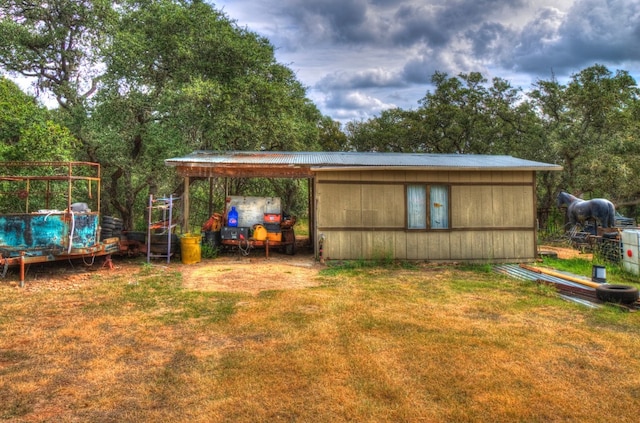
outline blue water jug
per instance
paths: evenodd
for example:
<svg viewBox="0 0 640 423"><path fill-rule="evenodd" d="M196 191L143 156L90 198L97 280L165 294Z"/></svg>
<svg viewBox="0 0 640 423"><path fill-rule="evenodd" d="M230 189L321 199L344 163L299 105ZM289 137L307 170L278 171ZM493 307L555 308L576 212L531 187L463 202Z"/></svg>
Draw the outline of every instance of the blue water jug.
<svg viewBox="0 0 640 423"><path fill-rule="evenodd" d="M231 227L237 227L238 225L238 213L234 206L232 207L228 214L228 226Z"/></svg>

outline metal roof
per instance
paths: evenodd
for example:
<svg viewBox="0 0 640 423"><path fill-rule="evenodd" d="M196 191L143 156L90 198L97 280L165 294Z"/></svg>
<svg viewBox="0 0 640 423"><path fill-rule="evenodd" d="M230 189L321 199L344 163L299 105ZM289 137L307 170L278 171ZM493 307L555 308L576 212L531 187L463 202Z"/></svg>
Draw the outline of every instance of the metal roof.
<svg viewBox="0 0 640 423"><path fill-rule="evenodd" d="M176 167L182 175L209 176L215 175L242 176L244 170L252 176L269 176L278 175L294 177L311 176L313 172L328 170L356 170L364 168L450 170L485 170L552 171L563 170L558 165L526 160L504 155L437 154L356 152L292 152L270 151L242 151L220 152L199 150L186 156L164 160L167 166Z"/></svg>

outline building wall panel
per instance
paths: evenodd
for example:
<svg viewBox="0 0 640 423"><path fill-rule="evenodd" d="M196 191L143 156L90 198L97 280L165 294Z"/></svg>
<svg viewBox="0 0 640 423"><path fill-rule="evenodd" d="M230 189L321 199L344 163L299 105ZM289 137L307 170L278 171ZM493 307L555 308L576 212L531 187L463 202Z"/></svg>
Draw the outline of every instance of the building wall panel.
<svg viewBox="0 0 640 423"><path fill-rule="evenodd" d="M511 227L530 227L535 221L535 210L533 186L499 186L493 188L493 213L494 217L493 226L498 227L502 226Z"/></svg>
<svg viewBox="0 0 640 423"><path fill-rule="evenodd" d="M425 237L428 243L426 253L426 257L429 257L429 260L440 261L444 261L449 260L451 256L450 249L450 243L451 233L447 232L436 232L434 233L430 233L428 237Z"/></svg>
<svg viewBox="0 0 640 423"><path fill-rule="evenodd" d="M486 184L490 185L497 184L531 184L535 181L534 172L526 171L521 172L515 171L439 171L437 172L425 170L400 171L394 170L386 171L376 170L368 171L328 171L318 172L316 175L316 181L347 181L380 182L428 182L432 183L439 182L457 184Z"/></svg>
<svg viewBox="0 0 640 423"><path fill-rule="evenodd" d="M368 212L363 218L362 226L369 227L393 227L404 228L405 224L404 205L405 197L403 185L385 185L371 184L369 185L362 185L362 206L363 210Z"/></svg>
<svg viewBox="0 0 640 423"><path fill-rule="evenodd" d="M351 172L319 172L316 179L317 221L319 234L325 234L323 250L326 259L377 259L389 257L409 260L482 262L524 260L534 259L536 255L535 204L533 172L487 172L371 171ZM451 188L451 227L444 231L406 231L405 185L416 182L449 184Z"/></svg>
<svg viewBox="0 0 640 423"><path fill-rule="evenodd" d="M512 185L494 186L453 186L451 199L452 225L458 228L474 228L493 227L497 228L512 227L531 227L535 219L535 214L533 186L516 186Z"/></svg>
<svg viewBox="0 0 640 423"><path fill-rule="evenodd" d="M409 249L407 238L407 232L393 231L394 245L394 257L399 259L403 258L404 259L408 259Z"/></svg>
<svg viewBox="0 0 640 423"><path fill-rule="evenodd" d="M480 263L529 260L535 258L535 234L529 231L460 231L437 233L405 233L390 231L347 231L332 230L324 231L325 239L323 246L324 257L329 260L336 259L350 260L395 258L402 260L419 260L441 262L480 262Z"/></svg>

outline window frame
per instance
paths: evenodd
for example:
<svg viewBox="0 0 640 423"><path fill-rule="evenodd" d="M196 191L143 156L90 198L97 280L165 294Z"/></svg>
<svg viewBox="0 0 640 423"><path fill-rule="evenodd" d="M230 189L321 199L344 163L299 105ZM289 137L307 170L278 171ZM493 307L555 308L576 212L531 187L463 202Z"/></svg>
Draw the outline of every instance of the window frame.
<svg viewBox="0 0 640 423"><path fill-rule="evenodd" d="M447 184L433 183L407 183L405 186L405 230L412 232L434 232L451 231L451 185ZM409 205L410 187L423 187L425 195L425 202L424 206L425 210L424 219L425 223L425 227L409 227L410 219L409 213L410 209ZM433 228L431 212L432 200L432 187L443 187L446 191L446 198L447 202L445 206L446 208L447 223L446 228Z"/></svg>

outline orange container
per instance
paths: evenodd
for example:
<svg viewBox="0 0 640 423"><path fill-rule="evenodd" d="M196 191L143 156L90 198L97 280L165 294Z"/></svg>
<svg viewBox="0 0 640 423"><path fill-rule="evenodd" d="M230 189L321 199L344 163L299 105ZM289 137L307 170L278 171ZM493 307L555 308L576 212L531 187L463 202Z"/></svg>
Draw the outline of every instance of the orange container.
<svg viewBox="0 0 640 423"><path fill-rule="evenodd" d="M267 232L267 239L269 239L271 241L281 242L282 240L282 232Z"/></svg>

